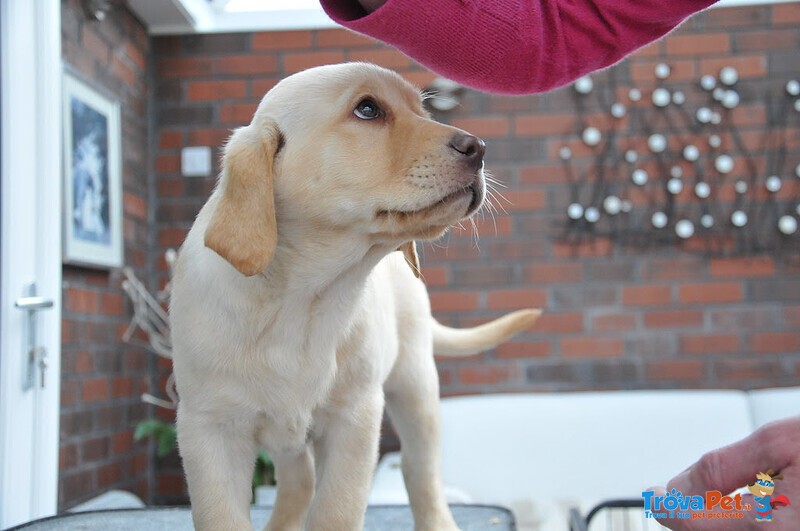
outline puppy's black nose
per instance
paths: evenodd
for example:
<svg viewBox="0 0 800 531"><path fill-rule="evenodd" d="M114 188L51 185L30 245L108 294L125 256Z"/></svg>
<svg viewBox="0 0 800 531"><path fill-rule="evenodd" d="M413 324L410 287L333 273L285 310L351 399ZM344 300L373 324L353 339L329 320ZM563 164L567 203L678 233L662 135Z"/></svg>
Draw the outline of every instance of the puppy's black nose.
<svg viewBox="0 0 800 531"><path fill-rule="evenodd" d="M465 133L456 133L450 140L448 144L451 148L460 154L465 162L477 170L481 167L485 151L485 142L479 138Z"/></svg>

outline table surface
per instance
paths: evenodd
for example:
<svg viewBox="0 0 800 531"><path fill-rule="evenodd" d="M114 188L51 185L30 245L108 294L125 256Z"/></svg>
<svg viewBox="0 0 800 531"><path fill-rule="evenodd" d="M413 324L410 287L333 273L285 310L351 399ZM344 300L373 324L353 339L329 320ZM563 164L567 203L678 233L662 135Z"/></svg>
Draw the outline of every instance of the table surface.
<svg viewBox="0 0 800 531"><path fill-rule="evenodd" d="M79 513L70 513L36 521L16 527L11 531L109 531L150 531L154 530L193 531L190 511L188 507L177 508L154 508L102 511ZM514 531L516 527L512 514L504 508L478 505L452 505L451 510L456 521L462 531ZM409 506L370 506L367 510L364 531L408 531L413 529L413 519ZM250 512L255 530L263 529L271 512L270 508L253 508Z"/></svg>

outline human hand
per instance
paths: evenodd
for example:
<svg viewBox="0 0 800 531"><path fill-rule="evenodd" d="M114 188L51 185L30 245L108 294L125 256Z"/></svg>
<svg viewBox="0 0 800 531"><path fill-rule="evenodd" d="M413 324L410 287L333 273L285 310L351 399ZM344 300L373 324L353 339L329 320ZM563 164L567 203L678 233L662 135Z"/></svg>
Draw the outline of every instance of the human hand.
<svg viewBox="0 0 800 531"><path fill-rule="evenodd" d="M726 494L756 481L756 474L772 469L783 475L783 480L774 481L775 485L773 498L783 495L789 499L790 505L773 510L772 516L767 531L797 531L800 520L800 417L793 417L765 425L746 438L731 445L707 453L697 462L671 480L666 487L666 492L676 489L685 496L704 495L708 491L719 491ZM691 519L666 518L657 520L663 525L675 531L740 531L757 529L764 530L762 523L756 521L756 504L752 494L741 495L742 508L749 504L750 511L742 511L745 517L736 519L712 517L724 512L717 507L712 511L700 511L707 514L705 518ZM664 488L658 488L655 495L664 495Z"/></svg>
<svg viewBox="0 0 800 531"><path fill-rule="evenodd" d="M358 0L362 7L369 13L373 12L383 5L387 0Z"/></svg>

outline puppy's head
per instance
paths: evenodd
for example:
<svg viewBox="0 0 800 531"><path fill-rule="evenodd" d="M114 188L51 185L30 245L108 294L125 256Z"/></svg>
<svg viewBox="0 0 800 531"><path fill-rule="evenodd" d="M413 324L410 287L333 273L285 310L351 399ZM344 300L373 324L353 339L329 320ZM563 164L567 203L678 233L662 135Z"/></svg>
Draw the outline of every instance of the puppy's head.
<svg viewBox="0 0 800 531"><path fill-rule="evenodd" d="M433 121L423 107L420 92L393 72L369 64L355 63L309 69L283 80L264 97L251 124L234 132L225 150L220 186L221 196L205 236L205 243L247 276L264 270L273 255L282 227L297 224L326 230L349 231L378 243L400 244L416 239L433 239L442 235L448 227L478 211L485 197L483 170L484 142L464 131ZM409 258L413 246L405 246Z"/></svg>

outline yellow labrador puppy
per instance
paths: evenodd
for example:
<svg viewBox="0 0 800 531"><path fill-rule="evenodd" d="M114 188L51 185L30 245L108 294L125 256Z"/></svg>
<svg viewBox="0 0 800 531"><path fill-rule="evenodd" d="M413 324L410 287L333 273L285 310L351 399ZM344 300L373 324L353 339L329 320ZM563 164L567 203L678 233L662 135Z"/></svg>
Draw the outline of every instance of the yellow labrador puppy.
<svg viewBox="0 0 800 531"><path fill-rule="evenodd" d="M377 453L384 399L402 442L404 474L417 530L456 530L441 489L438 452L438 380L432 354L468 354L489 348L532 324L539 312L520 311L474 329L458 330L440 325L432 318L426 290L419 276L413 240L439 238L451 225L472 215L484 200L483 141L463 131L432 121L422 106L420 93L394 73L368 64L355 63L314 68L284 79L264 97L250 124L234 131L226 147L219 184L193 225L176 264L171 310L175 374L179 393L178 434L196 530L249 530L250 480L258 447L264 447L275 462L279 494L267 530L356 530L361 529Z"/></svg>

